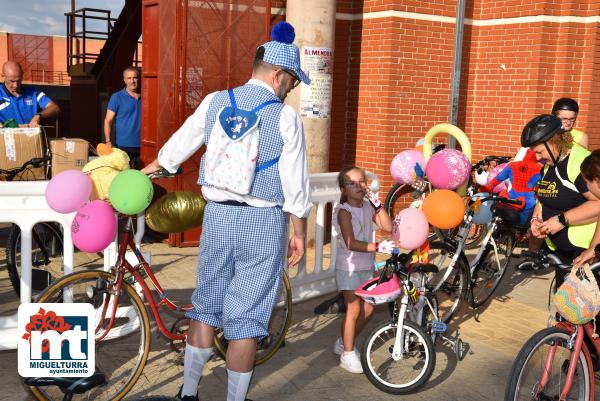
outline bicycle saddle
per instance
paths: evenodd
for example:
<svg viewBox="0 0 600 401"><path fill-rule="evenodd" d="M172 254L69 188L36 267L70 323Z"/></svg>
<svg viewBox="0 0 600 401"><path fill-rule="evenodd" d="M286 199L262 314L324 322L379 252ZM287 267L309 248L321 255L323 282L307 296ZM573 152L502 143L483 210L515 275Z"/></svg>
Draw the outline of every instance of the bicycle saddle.
<svg viewBox="0 0 600 401"><path fill-rule="evenodd" d="M44 386L57 386L73 394L82 394L95 387L105 384L106 380L105 376L102 372L96 371L92 376L80 378L78 377L39 377L25 378L24 381L26 385L39 387Z"/></svg>
<svg viewBox="0 0 600 401"><path fill-rule="evenodd" d="M500 204L492 206L491 210L494 215L499 217L508 225L515 225L515 226L520 224L519 211L509 206Z"/></svg>

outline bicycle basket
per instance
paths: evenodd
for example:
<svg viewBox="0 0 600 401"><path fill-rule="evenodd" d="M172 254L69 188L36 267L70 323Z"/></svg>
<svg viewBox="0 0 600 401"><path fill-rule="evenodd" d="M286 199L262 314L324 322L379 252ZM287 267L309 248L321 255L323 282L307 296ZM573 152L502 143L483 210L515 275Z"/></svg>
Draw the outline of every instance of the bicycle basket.
<svg viewBox="0 0 600 401"><path fill-rule="evenodd" d="M558 312L568 321L575 324L584 324L592 320L600 311L600 290L588 263L578 268L573 268L555 294L553 299Z"/></svg>

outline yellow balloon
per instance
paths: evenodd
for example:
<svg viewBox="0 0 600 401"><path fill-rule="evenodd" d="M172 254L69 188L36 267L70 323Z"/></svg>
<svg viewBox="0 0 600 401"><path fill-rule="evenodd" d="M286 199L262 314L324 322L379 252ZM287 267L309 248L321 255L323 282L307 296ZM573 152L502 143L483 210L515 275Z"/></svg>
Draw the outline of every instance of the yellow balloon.
<svg viewBox="0 0 600 401"><path fill-rule="evenodd" d="M432 142L433 138L442 133L452 135L461 146L461 150L467 157L470 163L472 160L472 150L470 142L467 136L460 128L448 123L441 123L432 127L427 133L424 138L423 151L426 164L432 155ZM463 196L466 192L467 182L464 185L457 189L457 192Z"/></svg>

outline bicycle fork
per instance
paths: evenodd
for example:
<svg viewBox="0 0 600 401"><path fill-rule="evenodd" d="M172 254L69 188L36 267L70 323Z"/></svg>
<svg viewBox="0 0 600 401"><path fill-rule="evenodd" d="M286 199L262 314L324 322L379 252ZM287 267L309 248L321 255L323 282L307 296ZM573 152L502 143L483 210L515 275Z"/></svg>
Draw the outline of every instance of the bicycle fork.
<svg viewBox="0 0 600 401"><path fill-rule="evenodd" d="M584 331L577 325L576 329L570 338L568 343L568 347L571 351L571 355L569 360L569 364L567 372L564 386L559 397L559 401L565 401L573 383L573 379L575 375L575 371L579 360L579 356L582 351L582 347L584 335ZM533 390L532 395L537 398L547 384L550 378L552 368L556 354L557 345L555 344L550 349L546 358L544 369L539 384ZM592 377L591 380L595 380Z"/></svg>
<svg viewBox="0 0 600 401"><path fill-rule="evenodd" d="M403 359L404 351L403 346L404 342L404 338L403 327L409 300L408 301L408 297L405 293L402 298L401 303L400 309L398 315L397 327L397 331L393 348L392 353L392 357L394 361L398 361Z"/></svg>

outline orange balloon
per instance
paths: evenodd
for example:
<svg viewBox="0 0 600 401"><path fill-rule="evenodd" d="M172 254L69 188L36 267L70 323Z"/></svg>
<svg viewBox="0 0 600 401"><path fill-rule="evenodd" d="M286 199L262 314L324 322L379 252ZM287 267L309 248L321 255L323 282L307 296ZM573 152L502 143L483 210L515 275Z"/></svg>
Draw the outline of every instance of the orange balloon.
<svg viewBox="0 0 600 401"><path fill-rule="evenodd" d="M423 211L428 221L431 225L440 229L450 229L459 225L463 220L466 209L465 205L460 195L453 191L445 189L440 189L428 194L423 201Z"/></svg>
<svg viewBox="0 0 600 401"><path fill-rule="evenodd" d="M108 145L104 143L99 143L96 148L96 150L99 156L102 156L110 154L112 151L112 146Z"/></svg>

